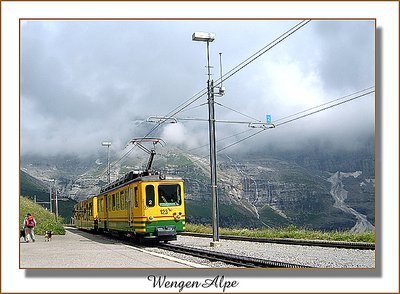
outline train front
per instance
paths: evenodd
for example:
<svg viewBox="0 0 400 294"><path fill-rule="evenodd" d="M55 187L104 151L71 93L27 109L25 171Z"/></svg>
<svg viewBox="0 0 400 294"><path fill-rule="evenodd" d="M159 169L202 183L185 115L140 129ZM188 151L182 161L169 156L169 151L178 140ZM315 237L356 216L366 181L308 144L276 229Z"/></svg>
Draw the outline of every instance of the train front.
<svg viewBox="0 0 400 294"><path fill-rule="evenodd" d="M169 241L177 239L177 233L185 230L185 216L184 193L184 187L182 178L171 176L160 176L156 182L149 178L150 181L146 181L142 182L142 192L144 203L144 210L145 226L142 230L142 235L146 241L146 239L153 239L161 241Z"/></svg>

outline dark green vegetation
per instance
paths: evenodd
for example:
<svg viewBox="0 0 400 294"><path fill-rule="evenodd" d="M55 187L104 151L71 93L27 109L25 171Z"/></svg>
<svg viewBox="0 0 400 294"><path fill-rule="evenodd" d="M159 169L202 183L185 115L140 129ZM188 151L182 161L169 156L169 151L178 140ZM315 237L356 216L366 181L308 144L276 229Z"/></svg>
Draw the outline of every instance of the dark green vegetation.
<svg viewBox="0 0 400 294"><path fill-rule="evenodd" d="M60 218L56 221L55 215L51 213L45 209L41 206L35 203L29 199L25 197L20 197L20 209L19 213L20 229L24 228L23 227L23 223L24 219L29 212L34 216L37 223L37 227L35 229L35 234L44 235L45 231L51 231L55 234L65 234L65 230L63 226L63 220L64 219Z"/></svg>
<svg viewBox="0 0 400 294"><path fill-rule="evenodd" d="M285 238L311 240L330 240L335 241L360 242L375 243L375 232L361 233L352 233L348 231L339 231L327 232L297 228L293 225L289 225L288 227L277 229L260 229L256 230L221 228L219 231L221 235L226 235L241 236L263 238ZM186 226L186 231L207 234L212 234L212 228L208 226L191 224L187 223Z"/></svg>
<svg viewBox="0 0 400 294"><path fill-rule="evenodd" d="M39 180L20 170L20 195L27 197L34 201L35 197L37 202L49 202L49 187L45 184ZM59 210L59 215L63 218L66 223L70 223L70 218L71 220L73 209L74 204L75 205L76 201L69 199L64 199L60 198L58 202L59 207L58 212ZM42 203L41 205L49 210L49 203Z"/></svg>
<svg viewBox="0 0 400 294"><path fill-rule="evenodd" d="M270 227L284 227L289 225L289 221L285 218L280 215L270 207L266 205L264 207L259 210L259 213L261 221Z"/></svg>

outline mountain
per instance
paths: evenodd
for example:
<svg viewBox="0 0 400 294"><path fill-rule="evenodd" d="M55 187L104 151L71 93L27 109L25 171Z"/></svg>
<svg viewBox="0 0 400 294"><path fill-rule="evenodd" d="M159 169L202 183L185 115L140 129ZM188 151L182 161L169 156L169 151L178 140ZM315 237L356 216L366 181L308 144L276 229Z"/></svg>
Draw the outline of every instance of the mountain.
<svg viewBox="0 0 400 294"><path fill-rule="evenodd" d="M40 201L49 201L49 189L46 185L46 184L36 178L21 170L20 171L20 195L24 195L31 196L33 199L35 195Z"/></svg>
<svg viewBox="0 0 400 294"><path fill-rule="evenodd" d="M272 227L285 227L291 224L300 227L324 230L342 230L365 231L374 230L374 204L375 190L373 149L367 147L356 151L329 151L325 149L299 152L284 152L274 151L225 155L218 155L218 188L220 219L220 227L245 227L249 228ZM81 160L72 157L48 158L42 161L38 158L32 159L26 157L21 161L23 169L33 177L46 181L56 177L56 185L62 197L80 200L96 193L107 182L105 160L94 157ZM154 169L166 173L179 175L185 179L186 211L188 222L211 224L211 195L208 160L175 148L168 147L159 150L154 162ZM143 169L147 161L146 155L141 154L119 161L111 156L111 179L115 179L132 169Z"/></svg>

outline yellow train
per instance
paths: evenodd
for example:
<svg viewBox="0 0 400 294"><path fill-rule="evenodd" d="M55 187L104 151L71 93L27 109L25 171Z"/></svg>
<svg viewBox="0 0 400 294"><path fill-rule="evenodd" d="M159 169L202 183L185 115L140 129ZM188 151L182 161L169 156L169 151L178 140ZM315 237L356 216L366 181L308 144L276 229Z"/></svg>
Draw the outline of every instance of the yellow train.
<svg viewBox="0 0 400 294"><path fill-rule="evenodd" d="M185 231L184 182L182 178L163 174L153 173L148 170L144 172L130 172L123 177L102 188L99 194L76 204L74 208L74 223L77 228L96 231L135 237L141 241L150 240L165 241L176 240L177 232Z"/></svg>

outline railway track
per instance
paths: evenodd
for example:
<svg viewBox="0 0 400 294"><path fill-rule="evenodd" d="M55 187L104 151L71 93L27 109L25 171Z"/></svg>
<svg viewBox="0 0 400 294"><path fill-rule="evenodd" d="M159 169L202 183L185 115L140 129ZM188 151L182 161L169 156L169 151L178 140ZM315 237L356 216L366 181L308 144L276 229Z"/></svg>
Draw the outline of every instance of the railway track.
<svg viewBox="0 0 400 294"><path fill-rule="evenodd" d="M292 245L313 246L325 247L338 248L352 249L367 250L375 250L375 243L351 242L334 241L318 240L302 240L298 239L276 238L257 238L241 236L229 236L221 235L220 238L221 239L240 241L256 242L261 243L271 243ZM180 233L180 235L186 236L190 236L208 238L212 238L212 234L205 234L188 232Z"/></svg>
<svg viewBox="0 0 400 294"><path fill-rule="evenodd" d="M167 243L163 244L159 243L158 247L164 249L180 253L187 254L198 257L216 261L221 261L225 263L234 265L242 267L253 268L311 268L310 266L306 266L302 265L283 262L263 259L256 258L236 255L227 253L218 252L179 245Z"/></svg>
<svg viewBox="0 0 400 294"><path fill-rule="evenodd" d="M198 237L208 237L206 238L199 238L198 242L196 238L192 238L188 245L181 245L177 243L159 243L141 244L130 238L123 238L119 236L108 235L109 238L117 240L127 245L146 249L155 247L160 249L159 253L169 255L164 251L169 251L187 255L187 260L196 260L196 258L192 259L188 256L196 257L205 260L223 262L222 266L226 268L223 264L230 264L241 267L252 268L284 268L288 269L303 268L374 268L374 252L352 250L344 250L336 251L332 248L311 249L306 246L304 248L286 246L270 247L279 245L263 245L258 242L259 238L234 237L232 242L226 242L224 246L223 250L212 250L204 248L205 244L209 244L209 235L199 234L194 234ZM253 244L247 244L245 249L241 241L253 241ZM214 266L214 263L204 262L211 267L221 267L221 263ZM264 251L265 247L269 247L269 251ZM230 238L227 235L220 239ZM262 242L266 242L266 239L261 238ZM188 236L192 233L185 233L184 235ZM237 244L232 246L227 246L230 244ZM199 263L203 263L200 261L193 261ZM185 257L178 257L185 260Z"/></svg>

